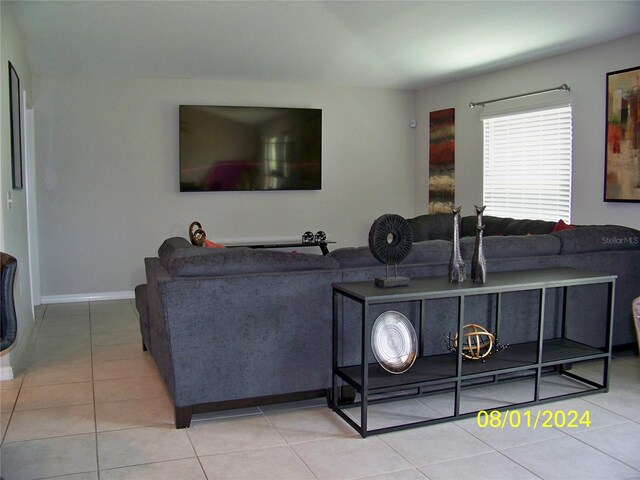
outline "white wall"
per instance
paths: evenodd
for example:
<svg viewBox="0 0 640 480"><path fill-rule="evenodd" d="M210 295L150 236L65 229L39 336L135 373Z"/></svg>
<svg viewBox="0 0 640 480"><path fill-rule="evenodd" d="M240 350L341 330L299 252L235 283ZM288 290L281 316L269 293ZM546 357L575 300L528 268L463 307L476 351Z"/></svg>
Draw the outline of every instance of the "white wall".
<svg viewBox="0 0 640 480"><path fill-rule="evenodd" d="M0 379L10 378L28 339L33 323L30 290L29 263L27 237L27 214L26 189L13 190L12 185L10 112L9 97L8 64L9 60L19 74L21 90L26 91L27 100L31 91L31 74L23 48L11 3L0 2L1 37L0 70L0 126L1 130L0 173L0 220L2 227L0 234L0 249L18 259L18 268L16 273L14 293L18 326L16 343L0 355ZM8 208L7 195L12 198L11 209Z"/></svg>
<svg viewBox="0 0 640 480"><path fill-rule="evenodd" d="M482 203L482 126L479 117L483 107L469 109L468 103L499 98L553 87L566 83L572 88L569 94L552 94L551 98L570 98L573 107L574 125L572 222L578 224L621 224L640 229L640 203L603 203L606 93L606 73L640 65L640 35L635 35L617 41L536 62L425 89L417 92L416 115L421 126L416 137L415 192L414 204L416 214L426 213L428 200L427 180L428 174L428 126L429 112L454 106L456 118L456 205L463 205L463 215L473 214L474 205ZM544 102L550 96L538 96L521 102ZM499 103L502 108L512 106L514 102Z"/></svg>
<svg viewBox="0 0 640 480"><path fill-rule="evenodd" d="M467 103L542 89L566 83L572 87L569 97L574 107L574 187L572 219L574 223L618 223L640 228L640 204L602 203L606 73L640 64L640 36L636 36L521 66L424 89L416 93L406 91L292 84L225 82L202 80L118 79L45 76L36 80L35 89L41 291L45 301L71 295L97 295L110 292L127 293L144 280L143 257L155 256L160 242L170 236L186 236L189 222L199 219L211 240L220 242L249 239L296 238L305 231L325 230L341 246L365 245L369 226L378 215L391 212L411 216L427 212L428 132L429 111L456 107L456 201L466 215L482 200L482 135L478 109L470 110ZM178 104L208 104L289 106L323 108L323 190L318 192L178 193ZM419 123L416 131L407 126L415 115Z"/></svg>
<svg viewBox="0 0 640 480"><path fill-rule="evenodd" d="M67 295L89 295L110 292L130 292L136 284L145 282L143 257L156 255L160 243L169 236L187 236L188 225L195 220L201 221L209 239L219 242L244 239L298 238L307 230L324 230L340 247L366 244L369 225L384 212L413 216L414 131L408 126L414 115L415 94L407 91L286 84L223 82L203 80L107 79L45 76L37 80L35 98L37 111L36 126L41 289L44 302ZM178 106L182 104L214 104L308 107L323 108L323 189L316 192L252 192L178 193Z"/></svg>

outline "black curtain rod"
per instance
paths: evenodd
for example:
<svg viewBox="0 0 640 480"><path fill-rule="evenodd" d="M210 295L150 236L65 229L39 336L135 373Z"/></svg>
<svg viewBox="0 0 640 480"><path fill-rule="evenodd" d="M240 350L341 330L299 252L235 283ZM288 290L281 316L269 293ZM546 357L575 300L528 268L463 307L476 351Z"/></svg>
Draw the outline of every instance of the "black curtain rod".
<svg viewBox="0 0 640 480"><path fill-rule="evenodd" d="M506 97L490 100L479 102L473 102L469 103L469 108L473 108L477 106L485 106L486 104L504 101L513 99L527 97L547 93L555 91L570 91L570 87L566 84L559 85L561 86L548 89L533 92Z"/></svg>

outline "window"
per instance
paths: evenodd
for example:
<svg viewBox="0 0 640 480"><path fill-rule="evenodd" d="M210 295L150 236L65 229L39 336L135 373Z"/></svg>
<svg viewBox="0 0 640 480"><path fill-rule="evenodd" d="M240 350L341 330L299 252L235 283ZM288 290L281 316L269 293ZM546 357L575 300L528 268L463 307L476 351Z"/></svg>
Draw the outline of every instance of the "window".
<svg viewBox="0 0 640 480"><path fill-rule="evenodd" d="M556 221L562 219L570 224L571 202L572 125L572 111L570 105L523 113L503 115L483 119L484 145L483 203L488 215Z"/></svg>

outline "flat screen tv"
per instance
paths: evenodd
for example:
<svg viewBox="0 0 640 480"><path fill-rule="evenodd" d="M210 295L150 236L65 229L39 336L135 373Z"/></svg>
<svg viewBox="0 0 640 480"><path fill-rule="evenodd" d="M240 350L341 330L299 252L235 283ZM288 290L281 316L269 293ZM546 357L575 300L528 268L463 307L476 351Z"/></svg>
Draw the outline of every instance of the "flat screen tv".
<svg viewBox="0 0 640 480"><path fill-rule="evenodd" d="M180 192L212 191L321 190L322 109L298 108L181 105L179 109Z"/></svg>

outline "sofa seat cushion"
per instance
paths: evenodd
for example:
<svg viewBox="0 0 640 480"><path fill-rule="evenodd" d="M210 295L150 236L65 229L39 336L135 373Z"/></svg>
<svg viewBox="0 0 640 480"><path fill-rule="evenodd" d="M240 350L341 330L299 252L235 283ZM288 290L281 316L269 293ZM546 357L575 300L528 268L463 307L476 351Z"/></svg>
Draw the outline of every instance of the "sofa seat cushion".
<svg viewBox="0 0 640 480"><path fill-rule="evenodd" d="M501 236L483 237L483 251L487 260L526 257L557 255L560 253L561 244L558 238L553 235L523 235ZM475 245L475 237L466 237L460 240L461 246L461 252L466 264L470 266L474 251Z"/></svg>
<svg viewBox="0 0 640 480"><path fill-rule="evenodd" d="M165 241L159 250L160 260L171 275L177 277L215 276L314 270L336 269L340 266L335 259L320 255L310 254L292 253L270 250L261 250L246 248L237 248L215 249L193 247L185 240L181 242L173 238Z"/></svg>

